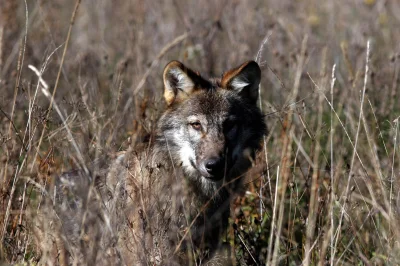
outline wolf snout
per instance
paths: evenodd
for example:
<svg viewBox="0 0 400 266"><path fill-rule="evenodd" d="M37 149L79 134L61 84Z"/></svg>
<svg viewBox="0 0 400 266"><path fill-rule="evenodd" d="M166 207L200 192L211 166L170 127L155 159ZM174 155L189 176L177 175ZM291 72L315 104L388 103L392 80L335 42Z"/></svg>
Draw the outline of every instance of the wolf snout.
<svg viewBox="0 0 400 266"><path fill-rule="evenodd" d="M221 159L219 158L212 158L208 160L207 160L205 164L205 167L208 172L211 173L213 172L219 167Z"/></svg>
<svg viewBox="0 0 400 266"><path fill-rule="evenodd" d="M204 167L208 175L207 177L213 180L219 180L223 178L224 163L224 159L221 157L212 157L214 158L207 159L204 164Z"/></svg>

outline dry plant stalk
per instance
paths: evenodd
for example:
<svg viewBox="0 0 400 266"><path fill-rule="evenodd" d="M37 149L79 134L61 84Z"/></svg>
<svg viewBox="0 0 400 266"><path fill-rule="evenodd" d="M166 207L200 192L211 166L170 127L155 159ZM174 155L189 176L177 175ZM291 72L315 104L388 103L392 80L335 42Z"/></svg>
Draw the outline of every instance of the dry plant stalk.
<svg viewBox="0 0 400 266"><path fill-rule="evenodd" d="M150 152L157 120L165 106L162 100L162 68L171 60L180 60L205 74L220 73L256 54L256 60L262 68L262 77L257 106L263 109L271 133L261 141L263 148L248 175L242 195L231 206L230 234L224 235L222 240L229 246L231 260L238 265L343 265L400 265L400 230L397 225L400 210L399 181L399 122L400 110L398 105L400 61L397 44L400 40L400 2L395 0L379 1L322 1L315 6L315 0L295 1L232 1L217 2L210 0L191 2L176 0L169 2L135 0L114 2L108 1L4 1L0 1L0 238L0 264L36 264L41 260L53 265L86 264L99 259L105 263L120 252L113 241L122 238L142 243L141 250L149 250L160 241L146 242L132 228L145 226L153 235L161 231L148 227L152 222L161 221L145 215L149 209L148 202L166 196L153 187L150 193L140 188L142 217L117 238L113 213L118 190L98 194L98 184L92 180L81 187L87 189L69 197L87 202L74 214L84 217L75 224L84 229L76 234L64 233L53 221L53 212L45 213L60 191L53 192L52 188L62 172L75 167L87 167L93 176L103 175L102 162L116 160L122 151L143 150ZM63 239L75 234L82 241L71 254L69 246L64 246ZM183 213L187 228L193 226L191 218L201 219L202 215ZM144 177L150 171L145 166L151 159L142 158L139 176ZM112 198L109 206L92 204L105 195ZM91 242L93 236L110 236L110 246L101 241ZM42 221L43 235L38 234L34 221ZM189 249L189 258L197 257L196 250ZM191 232L176 230L189 239ZM177 190L186 199L191 198L186 192ZM214 202L206 201L202 210ZM184 203L180 200L170 206L177 206ZM38 244L44 244L43 253L38 248ZM205 265L204 261L196 261L197 265ZM181 246L194 243L182 241Z"/></svg>

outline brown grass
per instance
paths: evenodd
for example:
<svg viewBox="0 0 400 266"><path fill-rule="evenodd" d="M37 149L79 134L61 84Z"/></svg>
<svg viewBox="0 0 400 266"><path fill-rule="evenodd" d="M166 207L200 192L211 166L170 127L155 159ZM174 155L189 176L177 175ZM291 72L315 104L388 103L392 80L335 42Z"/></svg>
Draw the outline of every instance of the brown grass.
<svg viewBox="0 0 400 266"><path fill-rule="evenodd" d="M159 114L163 109L161 72L167 62L176 58L207 76L220 73L247 60L257 58L262 66L261 103L270 132L260 157L268 166L262 174L251 176L247 193L234 203L228 239L232 246L234 261L239 264L279 265L357 265L396 265L400 263L400 230L398 226L400 207L399 103L400 35L400 4L397 0L280 1L276 0L258 1L153 1L135 0L99 1L95 0L75 1L60 0L46 1L6 1L0 3L0 260L11 263L38 262L39 256L32 228L35 215L42 207L42 201L57 175L71 168L83 168L102 155L126 149L130 145L140 144L152 130ZM46 97L43 82L48 84L50 97Z"/></svg>

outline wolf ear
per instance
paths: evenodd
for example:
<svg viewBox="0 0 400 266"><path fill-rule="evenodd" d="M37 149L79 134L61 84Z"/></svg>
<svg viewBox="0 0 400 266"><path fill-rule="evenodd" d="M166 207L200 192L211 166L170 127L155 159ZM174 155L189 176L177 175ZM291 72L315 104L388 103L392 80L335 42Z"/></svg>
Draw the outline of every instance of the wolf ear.
<svg viewBox="0 0 400 266"><path fill-rule="evenodd" d="M261 71L259 65L254 61L249 61L229 71L224 74L221 83L222 87L231 90L235 91L244 98L248 99L250 102L255 104L258 98L258 94L259 86L261 78Z"/></svg>
<svg viewBox="0 0 400 266"><path fill-rule="evenodd" d="M199 75L192 70L188 68L178 61L173 61L165 66L163 75L164 89L164 97L168 106L172 104L173 102L182 100L186 98L195 91L198 85L205 82Z"/></svg>

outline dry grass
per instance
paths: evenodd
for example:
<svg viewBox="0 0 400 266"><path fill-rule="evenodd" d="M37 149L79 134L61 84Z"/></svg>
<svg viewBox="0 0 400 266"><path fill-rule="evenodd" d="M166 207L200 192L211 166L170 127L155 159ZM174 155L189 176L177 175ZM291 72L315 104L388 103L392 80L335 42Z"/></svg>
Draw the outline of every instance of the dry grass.
<svg viewBox="0 0 400 266"><path fill-rule="evenodd" d="M71 168L84 168L101 155L110 154L142 143L151 132L159 114L163 109L161 72L167 62L175 58L200 71L206 76L218 74L249 59L258 58L263 70L260 102L270 130L260 159L268 165L262 174L249 177L247 193L233 203L232 228L228 237L234 250L234 260L239 264L278 265L398 265L400 261L400 231L398 224L400 217L400 143L399 139L400 95L400 4L397 0L279 1L143 1L99 1L95 0L75 1L60 0L46 1L6 1L0 3L0 261L13 263L36 262L39 256L33 232L33 220L57 175Z"/></svg>

